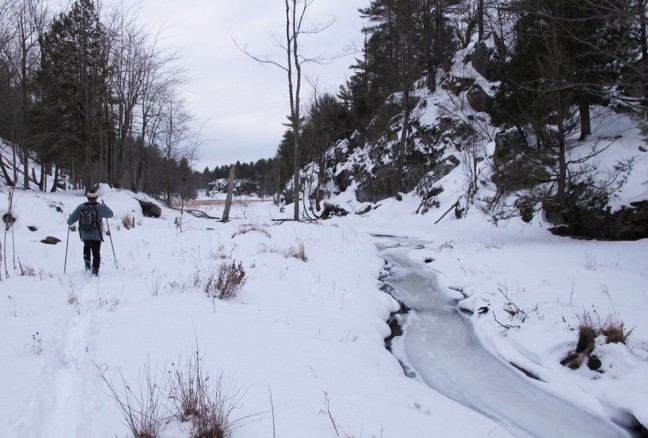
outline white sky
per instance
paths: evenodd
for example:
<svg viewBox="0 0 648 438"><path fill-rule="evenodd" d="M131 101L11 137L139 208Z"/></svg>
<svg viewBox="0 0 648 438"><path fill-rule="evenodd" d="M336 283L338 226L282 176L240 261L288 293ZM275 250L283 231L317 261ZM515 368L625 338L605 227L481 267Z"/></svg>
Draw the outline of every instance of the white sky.
<svg viewBox="0 0 648 438"><path fill-rule="evenodd" d="M237 49L232 39L242 45L246 44L252 53L282 61L286 55L274 47L271 35L281 33L284 20L284 0L238 0L234 1L202 0L122 0L125 7L135 6L139 11L139 21L153 33L160 29L163 44L179 50L188 78L185 94L189 110L196 115L196 126L203 126L202 137L204 141L199 150L199 157L194 167L201 172L206 165L211 169L216 165L230 164L236 161L247 162L273 157L284 131L285 116L289 111L287 84L284 72L275 66L258 64ZM327 22L334 18L332 26L314 38L304 38L301 42L305 56L327 55L332 56L341 54L353 43L360 47L362 21L356 9L368 6L370 0L316 0L309 9L308 22L314 24ZM305 68L305 76L318 79L320 91L337 92L338 88L352 73L348 67L354 63L354 56L344 56L327 65L308 64ZM306 83L301 92L305 104L312 95L312 88Z"/></svg>

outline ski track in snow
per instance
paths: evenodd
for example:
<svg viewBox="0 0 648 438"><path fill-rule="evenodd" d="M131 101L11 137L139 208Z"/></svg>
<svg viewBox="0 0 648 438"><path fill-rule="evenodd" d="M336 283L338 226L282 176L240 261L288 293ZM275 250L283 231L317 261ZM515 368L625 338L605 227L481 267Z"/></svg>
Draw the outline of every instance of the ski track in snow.
<svg viewBox="0 0 648 438"><path fill-rule="evenodd" d="M90 417L87 407L93 397L87 386L97 382L97 373L93 360L95 350L92 333L95 328L96 313L98 306L98 291L101 285L99 279L92 278L72 283L81 288L76 295L79 302L73 304L74 312L68 321L61 321L60 325L66 333L60 337L64 340L57 348L49 364L44 367L44 379L48 381L47 390L49 394L47 398L39 397L42 406L37 410L43 414L42 427L37 436L42 438L84 436L83 430L87 428Z"/></svg>

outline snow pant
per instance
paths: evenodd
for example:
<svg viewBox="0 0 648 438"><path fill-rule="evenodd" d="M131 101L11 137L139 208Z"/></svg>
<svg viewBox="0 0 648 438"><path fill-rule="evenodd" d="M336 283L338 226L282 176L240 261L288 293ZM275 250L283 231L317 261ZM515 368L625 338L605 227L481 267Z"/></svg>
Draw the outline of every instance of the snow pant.
<svg viewBox="0 0 648 438"><path fill-rule="evenodd" d="M100 254L101 240L84 240L83 256L86 269L89 270L91 266L93 274L97 274L100 266Z"/></svg>

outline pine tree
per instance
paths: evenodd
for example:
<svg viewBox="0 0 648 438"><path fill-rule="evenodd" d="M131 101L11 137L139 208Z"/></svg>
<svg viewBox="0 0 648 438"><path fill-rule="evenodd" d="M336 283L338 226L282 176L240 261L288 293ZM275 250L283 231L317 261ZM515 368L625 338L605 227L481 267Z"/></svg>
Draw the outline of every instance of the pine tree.
<svg viewBox="0 0 648 438"><path fill-rule="evenodd" d="M504 65L496 105L505 116L501 119L516 127L527 141L523 156L517 157L517 164L523 167L523 178L529 179L535 171L541 177L534 183L550 183L550 191L542 200L546 210L553 210L563 216L581 204L605 203L605 195L595 190L582 190L582 185L589 185L596 169L585 162L598 154L599 150L592 151L589 156L576 160L570 159L570 149L578 144L569 141L575 133L580 133L580 141L591 134L589 106L609 100L619 81L621 66L628 62L629 23L622 12L626 0L593 0L585 2L574 0L520 0L515 4L519 17L514 26L516 39L510 55Z"/></svg>
<svg viewBox="0 0 648 438"><path fill-rule="evenodd" d="M36 149L42 162L54 162L71 170L78 170L80 180L85 187L90 187L101 178L103 169L103 149L113 134L108 105L110 99L107 32L101 23L93 0L77 0L67 13L63 13L53 21L50 28L41 39L41 65L36 75L37 101L31 115L32 129L39 133Z"/></svg>
<svg viewBox="0 0 648 438"><path fill-rule="evenodd" d="M515 25L517 40L509 71L513 76L508 79L518 97L522 94L541 96L554 91L559 92L569 100L568 106L577 105L580 113L580 128L581 140L591 134L589 110L590 105L611 98L610 92L618 82L621 67L631 61L631 28L630 17L622 12L631 6L627 0L593 0L585 2L574 0L555 1L551 0L521 0L515 5L521 17ZM513 106L511 115L525 107L529 108L529 102L521 102L521 107ZM548 70L561 71L552 77Z"/></svg>

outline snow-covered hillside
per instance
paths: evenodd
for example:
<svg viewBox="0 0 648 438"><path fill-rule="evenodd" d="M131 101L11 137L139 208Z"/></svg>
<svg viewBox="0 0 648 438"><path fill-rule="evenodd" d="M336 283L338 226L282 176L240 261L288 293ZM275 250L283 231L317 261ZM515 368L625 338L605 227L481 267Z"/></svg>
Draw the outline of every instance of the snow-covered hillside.
<svg viewBox="0 0 648 438"><path fill-rule="evenodd" d="M463 215L472 208L481 209L495 221L519 216L528 221L546 221L556 226L555 232L564 235L619 239L634 239L648 236L648 228L642 224L648 216L648 172L645 142L638 125L645 124L645 109L626 101L611 99L605 106L593 105L588 106L591 134L580 136L580 112L573 106L570 111L560 143L557 139L558 126L548 122L540 129L527 120L514 122L502 116L496 98L503 84L485 78L488 63L493 61L493 35L455 53L451 68L437 74L435 90L428 89L426 77L416 82L409 100L409 112L405 111L402 93L395 93L387 98L368 127L330 148L327 154L326 180L328 192L335 194L352 190L359 201L379 202L403 192L414 192L421 198L417 211L424 213L436 209L444 211L457 203L456 214ZM319 174L305 169L301 172L308 192L314 196L319 187L312 175ZM630 203L641 203L621 213ZM564 145L559 153L557 143Z"/></svg>

